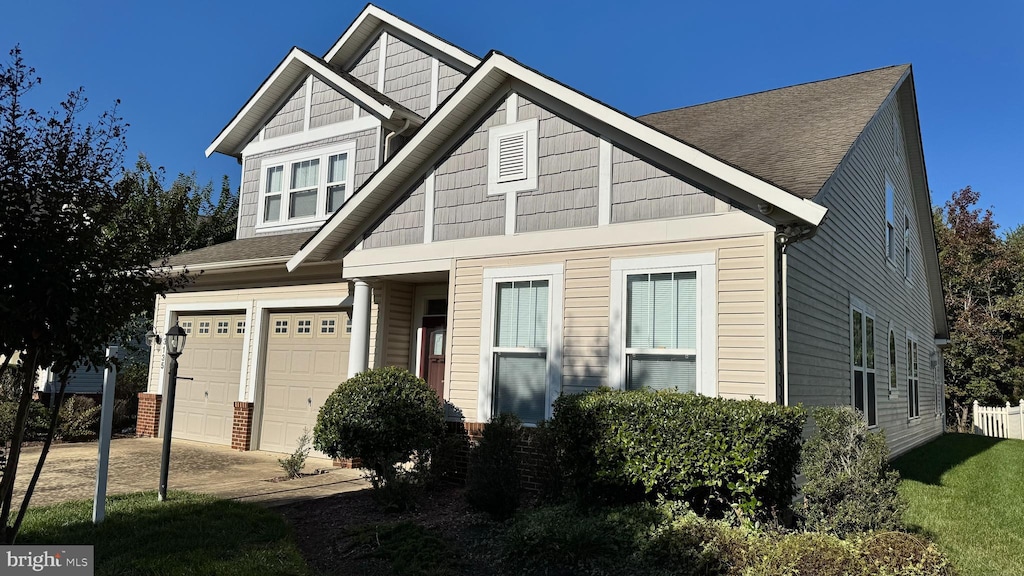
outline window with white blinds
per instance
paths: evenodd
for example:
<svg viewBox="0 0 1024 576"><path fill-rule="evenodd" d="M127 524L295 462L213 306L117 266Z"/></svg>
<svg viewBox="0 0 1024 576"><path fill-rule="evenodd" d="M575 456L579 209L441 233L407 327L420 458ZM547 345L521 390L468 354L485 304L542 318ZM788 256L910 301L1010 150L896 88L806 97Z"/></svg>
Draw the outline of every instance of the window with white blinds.
<svg viewBox="0 0 1024 576"><path fill-rule="evenodd" d="M524 423L535 423L543 420L546 414L547 382L547 353L549 334L549 304L550 284L548 280L525 280L495 283L495 306L493 354L494 387L492 414L510 413L517 415Z"/></svg>
<svg viewBox="0 0 1024 576"><path fill-rule="evenodd" d="M695 271L631 274L626 277L627 319L626 346L626 388L631 389L647 388L688 392L697 392L697 375L696 370L698 333L697 316L697 300L698 296L697 275Z"/></svg>

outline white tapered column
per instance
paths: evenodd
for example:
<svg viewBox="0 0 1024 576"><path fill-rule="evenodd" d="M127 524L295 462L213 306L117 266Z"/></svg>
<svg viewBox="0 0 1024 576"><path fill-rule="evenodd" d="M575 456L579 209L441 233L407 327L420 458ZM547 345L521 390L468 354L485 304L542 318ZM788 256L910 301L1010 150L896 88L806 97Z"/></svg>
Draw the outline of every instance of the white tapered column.
<svg viewBox="0 0 1024 576"><path fill-rule="evenodd" d="M354 279L354 285L352 319L352 331L350 337L350 346L348 366L348 374L349 378L367 369L368 365L370 318L370 288L367 283L359 279Z"/></svg>

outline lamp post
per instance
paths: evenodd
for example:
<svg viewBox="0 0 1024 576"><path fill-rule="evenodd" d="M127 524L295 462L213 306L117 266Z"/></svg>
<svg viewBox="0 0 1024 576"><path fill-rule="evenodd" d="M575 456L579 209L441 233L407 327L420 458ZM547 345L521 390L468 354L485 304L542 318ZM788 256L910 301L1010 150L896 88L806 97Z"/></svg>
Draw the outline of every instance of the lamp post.
<svg viewBox="0 0 1024 576"><path fill-rule="evenodd" d="M161 502L166 500L169 466L174 407L174 401L177 378L178 358L183 351L185 345L186 333L176 322L174 326L170 328L166 334L166 350L170 359L169 374L164 398L165 412L163 431L163 441L158 498Z"/></svg>

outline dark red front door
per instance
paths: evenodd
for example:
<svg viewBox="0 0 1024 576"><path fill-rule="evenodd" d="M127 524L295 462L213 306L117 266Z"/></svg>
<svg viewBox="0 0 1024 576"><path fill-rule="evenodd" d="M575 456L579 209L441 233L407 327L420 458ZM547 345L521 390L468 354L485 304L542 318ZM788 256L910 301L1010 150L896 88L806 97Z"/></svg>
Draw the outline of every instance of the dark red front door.
<svg viewBox="0 0 1024 576"><path fill-rule="evenodd" d="M419 376L424 379L440 398L444 398L445 349L446 341L446 317L425 317L422 324L423 332L423 339L420 352L421 364Z"/></svg>

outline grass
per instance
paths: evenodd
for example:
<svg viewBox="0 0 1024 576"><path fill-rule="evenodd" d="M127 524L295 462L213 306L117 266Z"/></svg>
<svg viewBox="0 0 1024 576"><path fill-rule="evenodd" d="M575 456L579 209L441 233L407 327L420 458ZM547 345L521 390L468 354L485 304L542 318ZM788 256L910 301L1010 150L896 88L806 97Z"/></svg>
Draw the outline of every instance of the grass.
<svg viewBox="0 0 1024 576"><path fill-rule="evenodd" d="M918 528L944 549L963 576L978 576L996 574L1024 574L1024 441L997 439L971 435L948 434L897 459L894 464L903 477L901 491L909 501L907 523Z"/></svg>
<svg viewBox="0 0 1024 576"><path fill-rule="evenodd" d="M458 557L443 537L434 531L417 524L408 521L392 524L363 526L349 531L350 540L349 551L361 557L386 559L394 573L406 576L454 576L461 573Z"/></svg>
<svg viewBox="0 0 1024 576"><path fill-rule="evenodd" d="M197 575L208 574L250 576L254 574L281 575L309 575L309 570L294 544L290 530L282 517L256 505L220 500L209 496L180 492L169 493L167 502L158 503L155 491L108 497L105 522L97 527L91 524L92 500L78 501L29 509L17 544L38 544L95 545L96 575Z"/></svg>

